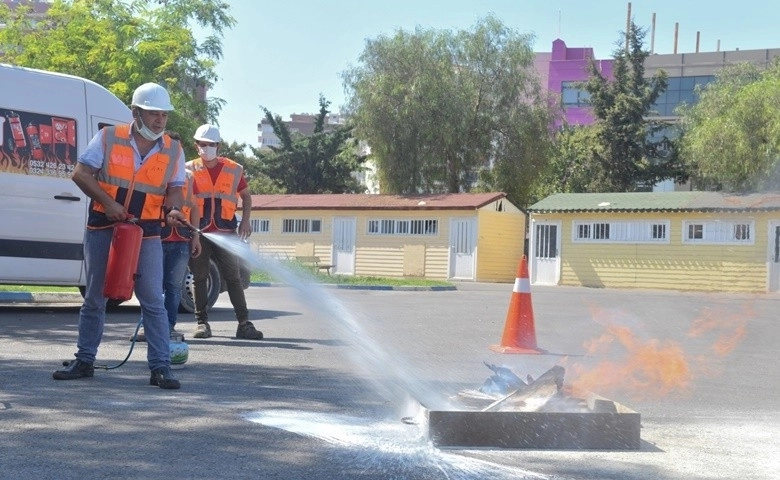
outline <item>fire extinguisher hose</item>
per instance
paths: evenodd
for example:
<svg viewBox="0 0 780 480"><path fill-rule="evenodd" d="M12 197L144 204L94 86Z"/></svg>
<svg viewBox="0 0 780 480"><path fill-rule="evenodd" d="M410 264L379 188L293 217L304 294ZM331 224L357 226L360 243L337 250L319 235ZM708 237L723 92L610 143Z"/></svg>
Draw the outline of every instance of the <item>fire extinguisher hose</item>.
<svg viewBox="0 0 780 480"><path fill-rule="evenodd" d="M110 370L118 368L125 364L131 355L133 351L135 345L138 332L142 324L143 319L140 319L136 326L135 330L132 336L131 344L128 352L125 358L119 363L115 365L93 365L94 369L99 369ZM69 366L71 362L70 359L62 362L63 366Z"/></svg>

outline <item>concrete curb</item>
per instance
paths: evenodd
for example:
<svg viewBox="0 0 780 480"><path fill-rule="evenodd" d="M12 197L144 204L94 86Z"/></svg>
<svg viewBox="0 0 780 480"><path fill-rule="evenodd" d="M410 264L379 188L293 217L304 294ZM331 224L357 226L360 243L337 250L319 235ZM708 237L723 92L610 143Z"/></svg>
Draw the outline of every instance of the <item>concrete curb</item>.
<svg viewBox="0 0 780 480"><path fill-rule="evenodd" d="M71 303L78 304L82 302L82 297L80 293L63 293L41 292L36 293L24 292L0 292L0 304L20 304L43 303ZM405 286L371 285L333 284L322 284L322 287L327 288L358 290L431 291L450 291L457 290L457 286ZM265 282L252 282L249 286L260 287L273 287L284 286L284 284Z"/></svg>
<svg viewBox="0 0 780 480"><path fill-rule="evenodd" d="M457 286L402 286L380 285L368 285L346 284L319 284L324 288L346 289L355 290L383 290L406 291L452 291L457 290ZM261 282L254 282L249 286L271 287L285 286L281 283Z"/></svg>
<svg viewBox="0 0 780 480"><path fill-rule="evenodd" d="M0 292L0 303L12 304L17 303L23 304L28 303L81 303L83 299L80 293L64 293L42 292L33 293L27 292Z"/></svg>

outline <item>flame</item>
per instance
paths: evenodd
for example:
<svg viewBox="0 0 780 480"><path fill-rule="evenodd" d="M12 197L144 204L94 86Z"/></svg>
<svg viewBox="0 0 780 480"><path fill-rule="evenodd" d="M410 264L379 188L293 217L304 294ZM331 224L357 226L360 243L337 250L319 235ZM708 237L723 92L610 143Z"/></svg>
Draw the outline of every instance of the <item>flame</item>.
<svg viewBox="0 0 780 480"><path fill-rule="evenodd" d="M729 314L724 313L722 308L717 309L707 308L703 309L701 315L694 320L688 333L689 337L695 338L699 338L713 332L718 335L710 348L712 352L721 356L725 356L733 351L745 336L746 332L746 327L748 319L755 316L755 312L751 305L744 305L742 311Z"/></svg>
<svg viewBox="0 0 780 480"><path fill-rule="evenodd" d="M694 377L699 375L714 376L723 370L712 360L713 356L724 357L734 351L746 335L748 319L756 315L751 305L743 305L740 311L729 313L721 306L713 308L704 308L692 322L687 332L687 338L705 341L705 353L694 355L687 354L681 344L673 339L644 339L626 325L627 320L625 312L591 306L592 319L605 327L602 334L585 342L584 346L588 356L601 358L594 367L578 363L569 367L573 387L581 390L624 392L636 397L660 397L672 394L687 394L693 383Z"/></svg>
<svg viewBox="0 0 780 480"><path fill-rule="evenodd" d="M614 390L628 390L635 393L642 393L662 396L672 392L685 391L691 382L692 376L688 362L681 347L676 343L668 341L661 342L657 340L641 341L628 327L615 325L606 325L606 332L596 339L586 342L586 349L590 355L597 355L611 351L622 349L619 353L622 358L615 360L603 360L593 368L586 371L575 366L576 379L573 383L574 387L586 390L603 389Z"/></svg>

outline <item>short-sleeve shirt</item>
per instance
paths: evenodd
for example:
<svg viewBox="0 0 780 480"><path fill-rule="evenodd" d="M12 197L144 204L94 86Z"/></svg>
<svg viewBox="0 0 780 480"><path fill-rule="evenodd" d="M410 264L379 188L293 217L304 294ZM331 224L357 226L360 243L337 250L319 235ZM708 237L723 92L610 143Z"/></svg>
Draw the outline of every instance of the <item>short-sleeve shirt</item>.
<svg viewBox="0 0 780 480"><path fill-rule="evenodd" d="M104 131L102 128L90 141L78 159L79 162L95 169L101 169L105 158L104 139ZM185 181L185 155L179 143L179 154L176 160L176 170L172 179L168 184L168 187L180 187L184 185ZM135 172L139 169L146 158L161 150L163 143L162 137L155 142L155 144L145 157L142 158L139 151L134 137L131 134L130 141L134 152L135 168Z"/></svg>

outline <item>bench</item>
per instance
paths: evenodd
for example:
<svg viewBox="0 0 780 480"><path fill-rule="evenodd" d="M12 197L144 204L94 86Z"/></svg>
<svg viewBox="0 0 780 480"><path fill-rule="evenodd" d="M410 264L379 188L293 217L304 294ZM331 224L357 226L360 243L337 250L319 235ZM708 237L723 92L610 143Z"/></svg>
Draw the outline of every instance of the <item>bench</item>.
<svg viewBox="0 0 780 480"><path fill-rule="evenodd" d="M336 265L328 264L321 264L319 256L296 256L295 258L297 262L301 263L303 265L310 267L315 273L321 270L325 270L329 276L330 274L330 269Z"/></svg>

